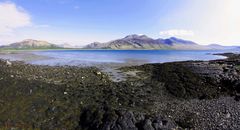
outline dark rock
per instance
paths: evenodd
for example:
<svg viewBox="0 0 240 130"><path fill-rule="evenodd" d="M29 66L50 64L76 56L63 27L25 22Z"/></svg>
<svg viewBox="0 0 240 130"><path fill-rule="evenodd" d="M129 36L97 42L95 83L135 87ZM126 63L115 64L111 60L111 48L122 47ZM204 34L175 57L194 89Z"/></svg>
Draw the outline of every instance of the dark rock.
<svg viewBox="0 0 240 130"><path fill-rule="evenodd" d="M153 125L152 127L152 123L150 119L146 119L143 124L143 130L154 130Z"/></svg>
<svg viewBox="0 0 240 130"><path fill-rule="evenodd" d="M94 109L94 111L93 112L91 108L89 109L85 109L81 115L80 119L79 128L78 126L79 129L90 130L96 130L94 129L103 130L160 130L164 129L168 130L169 129L173 129L177 127L175 123L169 119L163 118L160 116L153 118L148 118L147 116L140 113L137 114L133 114L133 112L124 110L113 110L115 111L108 109L109 110L98 109ZM108 111L113 111L111 112ZM97 115L102 115L100 116Z"/></svg>
<svg viewBox="0 0 240 130"><path fill-rule="evenodd" d="M31 65L21 62L13 61L10 68L4 60L0 60L0 128L4 127L6 123L13 127L5 129L69 129L92 130L130 130L175 129L180 127L188 129L239 129L239 111L240 87L239 55L233 55L227 59L203 62L201 61L195 61L168 63L162 64L150 64L139 66L125 67L121 70L140 70L136 77L132 77L128 80L116 83L111 81L105 73L97 74L100 70L93 67L83 68L68 66L58 66L56 67ZM224 71L225 66L228 70ZM237 100L236 102L233 97Z"/></svg>

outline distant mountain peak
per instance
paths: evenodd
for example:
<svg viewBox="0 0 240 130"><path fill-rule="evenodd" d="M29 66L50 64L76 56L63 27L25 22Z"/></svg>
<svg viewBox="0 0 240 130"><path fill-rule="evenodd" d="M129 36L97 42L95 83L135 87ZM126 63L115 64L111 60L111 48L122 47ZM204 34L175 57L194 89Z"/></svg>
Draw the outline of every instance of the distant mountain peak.
<svg viewBox="0 0 240 130"><path fill-rule="evenodd" d="M182 40L182 39L174 37L170 37L169 39L174 40Z"/></svg>
<svg viewBox="0 0 240 130"><path fill-rule="evenodd" d="M141 35L135 34L131 34L133 35L129 35L125 37L123 38L125 39L150 39L148 36L140 34Z"/></svg>
<svg viewBox="0 0 240 130"><path fill-rule="evenodd" d="M192 41L182 39L174 37L172 37L165 39L160 38L158 39L154 39L149 37L145 35L141 35L134 34L130 35L129 35L121 39L114 40L104 43L97 43L99 42L92 43L84 47L84 48L91 49L121 49L126 50L131 49L129 50L136 49L147 49L154 50L152 49L159 50L201 50L220 49L224 49L228 48L226 46L216 45L200 45ZM229 49L234 48L232 47L228 47Z"/></svg>
<svg viewBox="0 0 240 130"><path fill-rule="evenodd" d="M23 40L21 41L23 42L34 41L33 39L25 39Z"/></svg>
<svg viewBox="0 0 240 130"><path fill-rule="evenodd" d="M167 39L163 39L159 38L160 39L154 39L149 37L145 35L141 35L133 34L131 35L129 35L121 39L113 40L109 42L105 43L92 43L86 46L85 47L85 48L96 49L176 49L174 50L179 49L202 49L203 47L191 41L189 41L173 37Z"/></svg>
<svg viewBox="0 0 240 130"><path fill-rule="evenodd" d="M20 42L16 42L19 43L44 43L48 44L49 42L41 40L30 39L26 39Z"/></svg>
<svg viewBox="0 0 240 130"><path fill-rule="evenodd" d="M183 44L187 44L198 45L196 43L188 40L184 40L179 38L173 37L169 37L171 38L165 39L166 43L167 44L180 44L178 43Z"/></svg>
<svg viewBox="0 0 240 130"><path fill-rule="evenodd" d="M207 46L221 46L221 45L213 43L214 44L210 44Z"/></svg>
<svg viewBox="0 0 240 130"><path fill-rule="evenodd" d="M22 49L36 49L40 48L38 49L51 48L60 48L60 47L54 44L50 43L46 41L43 41L31 39L26 39L20 42L13 43L9 45L5 46L1 46L1 48L7 48Z"/></svg>
<svg viewBox="0 0 240 130"><path fill-rule="evenodd" d="M25 39L21 42L26 42L33 41L37 41L39 40L29 39Z"/></svg>

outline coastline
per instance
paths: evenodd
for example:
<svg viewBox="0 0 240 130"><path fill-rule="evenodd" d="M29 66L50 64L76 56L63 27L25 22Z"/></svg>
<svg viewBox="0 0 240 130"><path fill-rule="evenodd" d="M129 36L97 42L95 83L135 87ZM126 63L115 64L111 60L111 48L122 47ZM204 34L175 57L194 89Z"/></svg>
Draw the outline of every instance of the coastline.
<svg viewBox="0 0 240 130"><path fill-rule="evenodd" d="M21 61L25 62L37 60L41 60L52 59L52 58L53 57L45 56L38 55L31 53L33 51L0 51L0 58L3 59L7 59L11 60L12 59L14 61Z"/></svg>
<svg viewBox="0 0 240 130"><path fill-rule="evenodd" d="M128 51L172 51L170 50L121 50L97 49L93 49L89 50L85 49L32 49L28 50L1 50L0 52L0 56L5 56L8 58L5 58L11 60L12 57L13 61L16 59L16 60L21 61L28 61L41 60L54 59L54 57L43 55L35 53L34 52L54 51L91 51ZM125 66L134 65L148 64L148 62L146 61L141 61L141 62L136 59L128 59L122 63L109 62L101 62L104 64L114 64L114 66L117 64L124 64L122 66L127 65ZM219 55L214 53L217 53L219 52L214 52L213 53L209 52L206 52L207 55ZM220 59L224 59L228 57L227 56L221 55L218 56L222 56L218 58ZM160 63L175 62L177 62L173 60L174 61L164 61ZM183 51L184 53L184 50L171 50L174 51ZM186 50L189 51L196 51L194 50ZM93 66L95 65L93 61ZM224 52L220 52L221 53L226 53ZM184 61L188 61L186 60L181 60ZM157 63L159 62L155 62L153 63ZM201 51L203 50L198 50ZM212 49L211 51L213 51ZM4 57L2 58L4 59ZM141 63L138 63L139 62ZM81 68L81 65L80 66Z"/></svg>
<svg viewBox="0 0 240 130"><path fill-rule="evenodd" d="M121 129L133 129L149 127L151 128L180 129L238 129L240 111L238 109L240 105L239 98L239 74L240 76L239 63L240 56L236 54L228 54L229 58L220 60L206 61L192 61L165 63L148 64L137 66L129 66L121 67L119 73L124 73L128 76L126 80L115 82L110 79L109 75L94 67L87 67L81 68L74 66L55 66L33 65L15 61L0 60L0 71L1 75L0 80L0 84L1 88L0 93L0 127L4 129L7 123L8 128L33 128L50 129L55 128L62 129L66 128L71 129L98 129L103 130L109 127L118 127Z"/></svg>
<svg viewBox="0 0 240 130"><path fill-rule="evenodd" d="M125 80L133 75L136 75L135 71L127 73L123 72L122 72L120 68L124 67L137 66L145 64L149 64L151 63L138 62L138 61L133 59L133 61L127 61L123 63L105 62L100 63L96 62L97 63L92 62L88 64L84 63L83 63L76 65L72 65L70 66L84 67L82 68L89 67L95 67L99 69L103 72L109 75L109 78L115 82L127 81ZM9 50L1 51L0 52L0 58L3 59L7 59L11 61L21 61L27 63L25 64L30 64L33 62L37 61L39 62L47 60L53 60L56 58L49 56L45 56L34 53L33 52L52 51L56 51L74 50L78 51L75 49L37 49L35 50L13 50L7 51ZM67 64L59 65L55 64L57 65L49 65L52 66L68 66ZM220 56L224 56L220 59L225 59L228 57L220 54ZM137 51L142 51L140 50L134 50ZM167 63L172 63L170 62L164 62ZM86 51L90 51L88 50L83 50ZM123 50L118 50L121 51L125 51ZM162 51L166 51L168 50L164 50ZM184 50L180 50L178 51L182 51ZM214 55L216 54L212 54L210 55ZM153 50L148 50L151 51Z"/></svg>

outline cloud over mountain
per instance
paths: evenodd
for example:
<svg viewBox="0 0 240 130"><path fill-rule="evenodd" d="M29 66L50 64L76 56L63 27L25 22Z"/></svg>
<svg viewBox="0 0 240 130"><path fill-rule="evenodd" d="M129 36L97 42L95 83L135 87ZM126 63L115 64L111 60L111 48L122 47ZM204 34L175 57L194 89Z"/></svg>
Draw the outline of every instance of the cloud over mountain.
<svg viewBox="0 0 240 130"><path fill-rule="evenodd" d="M162 36L172 36L170 37L175 36L194 36L194 32L191 30L177 29L172 29L170 30L161 31L158 33Z"/></svg>

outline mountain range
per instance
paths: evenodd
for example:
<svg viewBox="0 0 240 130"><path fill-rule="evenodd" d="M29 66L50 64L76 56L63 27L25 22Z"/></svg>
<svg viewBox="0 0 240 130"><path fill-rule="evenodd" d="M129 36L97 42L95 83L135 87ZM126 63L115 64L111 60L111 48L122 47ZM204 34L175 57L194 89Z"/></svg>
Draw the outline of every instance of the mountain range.
<svg viewBox="0 0 240 130"><path fill-rule="evenodd" d="M129 35L125 37L120 39L114 40L104 43L95 42L87 45L83 47L72 46L71 44L63 43L65 44L58 45L44 41L29 39L7 45L0 46L0 49L52 49L61 49L65 48L66 49L70 48L89 49L104 49L125 50L140 50L144 49L155 50L217 50L232 49L239 48L239 46L223 46L216 44L204 45L200 45L192 41L180 39L175 37L173 37L165 39L160 38L158 39L154 39L149 37L145 35L140 35L132 34L134 35Z"/></svg>
<svg viewBox="0 0 240 130"><path fill-rule="evenodd" d="M160 38L158 39L154 39L149 37L145 35L139 35L133 34L135 35L129 35L121 39L119 39L104 43L95 42L88 45L83 48L88 49L143 49L162 50L200 50L219 49L227 49L236 48L234 47L230 47L222 46L217 44L213 44L204 46L205 45L200 45L192 41L185 40L174 37L169 38L165 39Z"/></svg>

